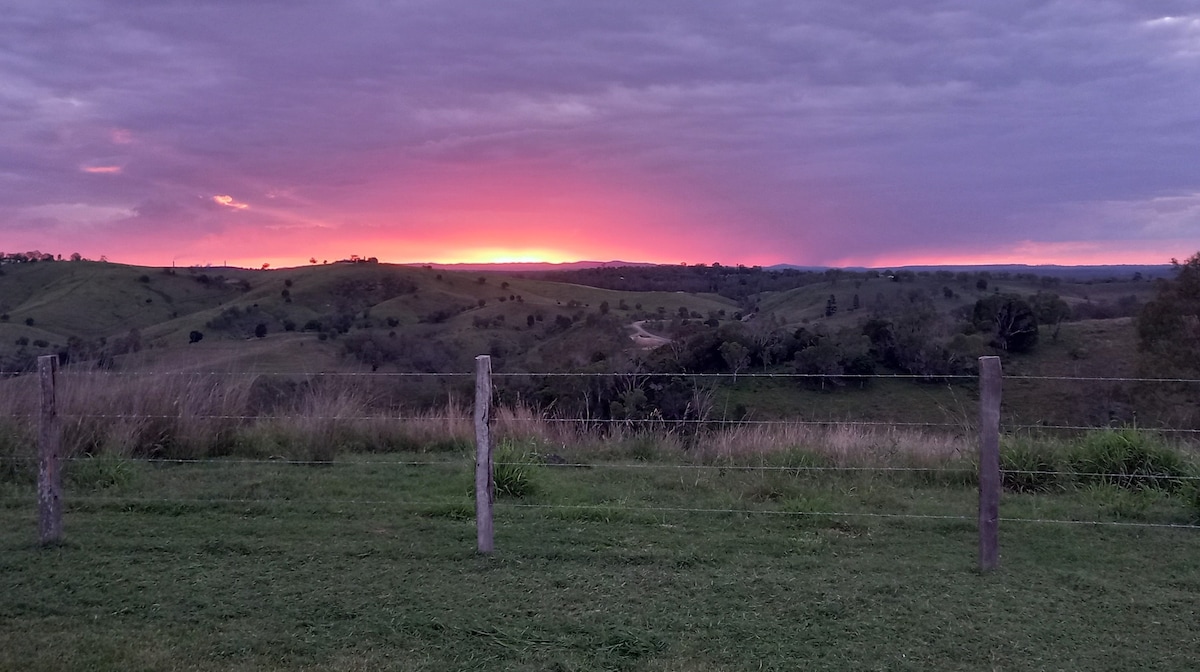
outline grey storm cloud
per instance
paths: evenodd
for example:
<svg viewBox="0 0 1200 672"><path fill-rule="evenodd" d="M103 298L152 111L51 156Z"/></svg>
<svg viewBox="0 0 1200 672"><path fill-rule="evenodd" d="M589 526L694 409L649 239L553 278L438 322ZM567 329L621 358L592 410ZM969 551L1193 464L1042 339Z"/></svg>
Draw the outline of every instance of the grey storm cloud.
<svg viewBox="0 0 1200 672"><path fill-rule="evenodd" d="M420 0L331 2L102 2L33 0L8 2L0 35L0 244L57 221L56 231L98 217L110 227L160 214L166 231L180 209L189 227L213 214L195 204L218 194L274 207L262 225L362 208L366 193L386 192L390 209L411 201L437 208L439 195L420 189L421 176L467 170L480 161L594 178L645 197L678 203L676 226L714 235L730 225L745 233L732 251L749 255L754 245L809 263L938 245L965 248L1023 241L1134 240L1200 244L1200 11L1193 2L1074 0L1043 2L716 1L618 2Z"/></svg>

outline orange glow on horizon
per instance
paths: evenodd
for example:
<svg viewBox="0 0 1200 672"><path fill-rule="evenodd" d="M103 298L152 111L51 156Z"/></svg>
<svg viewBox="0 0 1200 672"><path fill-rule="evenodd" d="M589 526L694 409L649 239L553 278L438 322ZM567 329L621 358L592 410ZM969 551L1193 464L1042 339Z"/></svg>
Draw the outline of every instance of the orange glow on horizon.
<svg viewBox="0 0 1200 672"><path fill-rule="evenodd" d="M118 174L122 172L122 167L115 165L103 165L99 166L82 166L81 171L91 174Z"/></svg>
<svg viewBox="0 0 1200 672"><path fill-rule="evenodd" d="M474 264L487 263L495 264L516 263L564 263L578 260L567 253L544 249L481 248L467 251L453 257L438 261L437 263L470 263Z"/></svg>
<svg viewBox="0 0 1200 672"><path fill-rule="evenodd" d="M987 265L1070 266L1115 265L1160 265L1169 263L1171 258L1185 258L1195 253L1184 241L1115 241L1111 242L1081 241L1045 243L1022 241L1006 248L988 252L977 252L962 250L928 250L865 258L845 257L832 261L831 266L839 267L894 268L908 266L983 266ZM1164 248L1176 248L1178 253L1164 252Z"/></svg>
<svg viewBox="0 0 1200 672"><path fill-rule="evenodd" d="M1065 256L1043 255L1038 256L975 254L966 252L926 253L869 259L843 258L828 262L797 260L744 259L723 259L718 255L687 259L663 259L631 250L602 252L598 250L585 254L545 249L480 248L473 250L462 250L451 247L425 254L372 252L372 245L358 247L363 253L302 255L274 254L247 257L243 247L235 256L213 255L177 257L174 261L181 266L225 265L258 270L266 262L272 269L311 266L310 258L317 258L317 265L349 259L354 254L362 258L376 256L380 263L407 265L428 264L506 264L529 263L566 264L585 261L594 262L619 261L667 265L719 263L724 266L768 267L778 264L835 268L858 267L882 269L912 266L986 266L990 265L1067 266L1110 265L1161 265L1169 263L1172 255L1168 253L1122 254L1116 251ZM108 255L113 262L152 267L171 266L156 254ZM1175 258L1184 259L1195 253L1194 249L1173 254Z"/></svg>

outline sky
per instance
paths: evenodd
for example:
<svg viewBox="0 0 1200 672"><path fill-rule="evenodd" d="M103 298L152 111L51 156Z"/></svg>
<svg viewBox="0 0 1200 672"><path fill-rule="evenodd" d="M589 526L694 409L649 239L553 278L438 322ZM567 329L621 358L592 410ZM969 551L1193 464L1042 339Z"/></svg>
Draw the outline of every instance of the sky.
<svg viewBox="0 0 1200 672"><path fill-rule="evenodd" d="M503 0L0 0L0 252L33 250L144 265L292 266L358 256L399 263L608 260L668 263L859 265L1018 263L1165 263L1200 251L1200 6L1193 0L942 1L938 0Z"/></svg>

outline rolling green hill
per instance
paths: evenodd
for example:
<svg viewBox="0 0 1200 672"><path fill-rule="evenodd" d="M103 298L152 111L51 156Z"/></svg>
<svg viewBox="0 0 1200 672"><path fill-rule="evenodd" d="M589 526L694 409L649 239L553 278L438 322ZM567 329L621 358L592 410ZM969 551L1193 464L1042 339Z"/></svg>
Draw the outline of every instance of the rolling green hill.
<svg viewBox="0 0 1200 672"><path fill-rule="evenodd" d="M1139 373L1133 317L1154 292L1154 284L1135 276L1074 280L1023 273L924 271L778 271L716 267L646 267L550 273L504 273L347 262L277 270L222 268L148 268L87 261L41 261L0 265L0 371L30 371L38 355L56 354L67 367L312 373L336 371L470 372L475 354L492 354L495 370L514 372L805 373L811 378L728 378L699 401L694 387L642 383L642 397L633 398L611 381L592 387L545 380L509 385L511 398L569 408L562 395L581 394L572 411L635 418L652 414L738 418L806 417L819 420L902 419L917 422L970 422L972 388L954 376L971 376L978 355L1001 354L1008 375L1131 378ZM1195 425L1194 401L1140 391L1134 383L1009 382L1008 416L1020 424L1094 424L1152 418ZM1001 349L976 306L1008 297L1043 313L1034 345ZM649 350L630 338L636 322L671 342ZM917 381L854 377L863 374L917 374ZM1043 304L1063 308L1046 314Z"/></svg>

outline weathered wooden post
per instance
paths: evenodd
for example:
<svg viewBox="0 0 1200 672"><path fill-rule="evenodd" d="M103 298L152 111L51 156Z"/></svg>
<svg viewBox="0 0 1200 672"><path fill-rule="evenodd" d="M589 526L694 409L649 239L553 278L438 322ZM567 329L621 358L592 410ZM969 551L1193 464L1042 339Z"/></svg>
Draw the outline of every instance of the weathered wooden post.
<svg viewBox="0 0 1200 672"><path fill-rule="evenodd" d="M985 572L997 569L999 560L999 502L1001 491L999 448L1000 411L1002 390L1002 370L999 356L979 357L980 387L980 419L979 496L978 527L979 531L979 569Z"/></svg>
<svg viewBox="0 0 1200 672"><path fill-rule="evenodd" d="M41 545L49 545L61 542L63 536L62 517L62 483L61 424L57 414L55 382L58 365L57 356L49 355L37 358L41 392L38 443L39 448L38 477L39 535Z"/></svg>
<svg viewBox="0 0 1200 672"><path fill-rule="evenodd" d="M477 527L477 549L479 553L490 554L494 551L493 528L493 514L494 486L490 428L492 392L490 355L477 356L475 408L474 414L476 438L475 492Z"/></svg>

